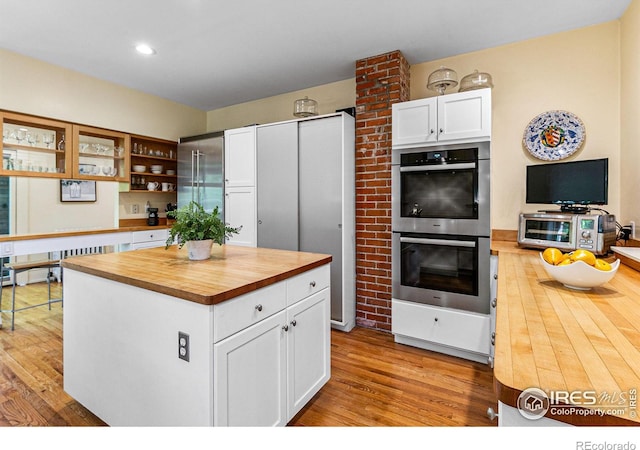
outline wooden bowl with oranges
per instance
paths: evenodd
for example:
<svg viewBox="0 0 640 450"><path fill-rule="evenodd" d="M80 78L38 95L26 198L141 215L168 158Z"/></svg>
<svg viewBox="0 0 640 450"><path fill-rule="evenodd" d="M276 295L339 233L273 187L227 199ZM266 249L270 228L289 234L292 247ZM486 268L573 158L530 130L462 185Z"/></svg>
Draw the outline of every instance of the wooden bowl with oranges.
<svg viewBox="0 0 640 450"><path fill-rule="evenodd" d="M619 259L612 263L596 257L591 251L584 249L579 249L571 252L565 253L556 248L546 248L540 255L544 267L548 275L561 283L568 288L582 290L588 290L592 288L603 284L611 280L615 275L618 269L620 263Z"/></svg>

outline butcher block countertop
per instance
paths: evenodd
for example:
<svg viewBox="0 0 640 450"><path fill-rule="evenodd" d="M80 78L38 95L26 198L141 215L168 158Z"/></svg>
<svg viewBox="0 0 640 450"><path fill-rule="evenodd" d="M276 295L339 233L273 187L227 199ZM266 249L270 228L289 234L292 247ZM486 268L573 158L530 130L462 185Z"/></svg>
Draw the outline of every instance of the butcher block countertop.
<svg viewBox="0 0 640 450"><path fill-rule="evenodd" d="M330 255L228 245L220 246L214 244L211 258L203 261L192 261L188 259L186 246L179 250L175 244L167 250L163 247L97 255L88 255L63 259L62 267L75 270L119 282L206 305L212 305L278 282L330 262Z"/></svg>
<svg viewBox="0 0 640 450"><path fill-rule="evenodd" d="M518 396L528 388L540 388L548 394L552 391L574 391L574 404L583 404L571 415L547 413L546 417L576 425L639 425L640 405L635 404L635 396L640 388L640 273L621 264L616 275L610 282L588 291L571 290L548 276L539 257L539 250L520 249L515 242L492 242L492 251L499 256L494 383L499 401L516 408ZM597 406L585 405L594 392L597 399ZM600 409L609 411L602 415L593 413Z"/></svg>

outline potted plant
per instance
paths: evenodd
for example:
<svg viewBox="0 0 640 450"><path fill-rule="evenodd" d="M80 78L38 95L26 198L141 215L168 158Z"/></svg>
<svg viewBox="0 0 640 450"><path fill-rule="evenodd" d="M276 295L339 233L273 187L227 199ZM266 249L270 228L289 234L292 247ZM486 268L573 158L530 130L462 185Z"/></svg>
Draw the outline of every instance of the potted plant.
<svg viewBox="0 0 640 450"><path fill-rule="evenodd" d="M182 248L186 242L190 260L204 260L210 257L211 249L214 242L219 245L223 245L225 238L230 237L240 231L241 227L234 228L229 226L223 222L219 215L218 206L211 213L207 213L201 204L193 201L187 205L176 210L167 212L167 217L175 220L170 230L168 238L166 242L166 248L173 244L177 238L179 248Z"/></svg>

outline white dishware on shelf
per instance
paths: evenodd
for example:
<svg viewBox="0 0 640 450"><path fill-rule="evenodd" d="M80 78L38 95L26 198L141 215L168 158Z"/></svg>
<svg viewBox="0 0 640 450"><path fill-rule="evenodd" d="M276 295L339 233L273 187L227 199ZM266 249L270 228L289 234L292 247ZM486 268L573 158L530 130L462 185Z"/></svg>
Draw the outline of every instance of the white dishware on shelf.
<svg viewBox="0 0 640 450"><path fill-rule="evenodd" d="M146 171L146 166L142 165L134 165L133 168L134 172L136 172L141 173Z"/></svg>
<svg viewBox="0 0 640 450"><path fill-rule="evenodd" d="M147 189L150 191L156 191L158 188L160 183L151 181L147 183Z"/></svg>

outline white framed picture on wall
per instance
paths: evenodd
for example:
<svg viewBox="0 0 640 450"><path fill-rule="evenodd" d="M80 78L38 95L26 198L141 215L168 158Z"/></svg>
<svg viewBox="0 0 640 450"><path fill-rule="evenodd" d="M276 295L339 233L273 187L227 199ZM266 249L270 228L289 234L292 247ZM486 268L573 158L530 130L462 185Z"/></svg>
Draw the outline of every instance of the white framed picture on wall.
<svg viewBox="0 0 640 450"><path fill-rule="evenodd" d="M60 182L60 196L61 202L96 202L96 181L90 181L67 179L62 179Z"/></svg>

